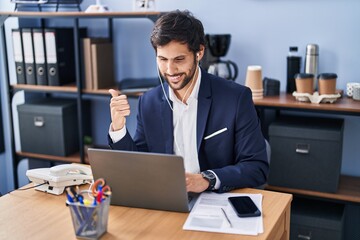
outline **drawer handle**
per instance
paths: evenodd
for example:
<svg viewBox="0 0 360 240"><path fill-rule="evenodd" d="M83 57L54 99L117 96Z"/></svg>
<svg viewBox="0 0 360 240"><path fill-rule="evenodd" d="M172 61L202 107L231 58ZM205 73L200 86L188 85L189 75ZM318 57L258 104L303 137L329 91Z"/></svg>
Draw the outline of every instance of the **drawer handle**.
<svg viewBox="0 0 360 240"><path fill-rule="evenodd" d="M311 236L304 235L300 234L298 234L298 239L300 239L311 240Z"/></svg>
<svg viewBox="0 0 360 240"><path fill-rule="evenodd" d="M297 144L296 147L296 153L305 154L309 154L310 150L310 145L308 144Z"/></svg>
<svg viewBox="0 0 360 240"><path fill-rule="evenodd" d="M42 117L34 117L34 126L39 127L43 127L45 123L44 118Z"/></svg>

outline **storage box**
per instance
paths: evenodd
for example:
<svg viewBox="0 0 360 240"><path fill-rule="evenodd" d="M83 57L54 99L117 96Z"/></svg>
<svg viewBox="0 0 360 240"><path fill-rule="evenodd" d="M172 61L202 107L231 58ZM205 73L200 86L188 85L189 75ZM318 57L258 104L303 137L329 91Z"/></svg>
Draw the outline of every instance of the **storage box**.
<svg viewBox="0 0 360 240"><path fill-rule="evenodd" d="M336 240L340 240L344 238L345 217L344 212L344 205L340 204L314 200L302 199L295 198L292 202L290 225L290 240L307 239L317 239Z"/></svg>
<svg viewBox="0 0 360 240"><path fill-rule="evenodd" d="M283 117L269 125L269 139L271 147L271 155L270 170L268 182L270 185L312 190L326 192L337 192L341 167L343 130L343 120L341 119L293 117Z"/></svg>
<svg viewBox="0 0 360 240"><path fill-rule="evenodd" d="M51 155L60 156L66 156L78 151L79 151L79 146L77 112L76 102L74 100L64 99L45 99L35 102L22 104L17 106L19 117L19 121L21 144L21 148L23 152L27 152Z"/></svg>

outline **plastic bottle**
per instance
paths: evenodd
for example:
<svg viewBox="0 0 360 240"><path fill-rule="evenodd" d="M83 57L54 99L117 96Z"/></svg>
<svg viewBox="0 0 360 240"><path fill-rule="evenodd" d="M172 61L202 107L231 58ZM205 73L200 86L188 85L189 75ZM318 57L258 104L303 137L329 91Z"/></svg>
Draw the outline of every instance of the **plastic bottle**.
<svg viewBox="0 0 360 240"><path fill-rule="evenodd" d="M287 58L287 79L286 92L290 94L292 94L295 90L296 92L295 75L299 73L300 73L301 59L301 58L298 54L298 47L292 46L290 47L289 48L289 52Z"/></svg>

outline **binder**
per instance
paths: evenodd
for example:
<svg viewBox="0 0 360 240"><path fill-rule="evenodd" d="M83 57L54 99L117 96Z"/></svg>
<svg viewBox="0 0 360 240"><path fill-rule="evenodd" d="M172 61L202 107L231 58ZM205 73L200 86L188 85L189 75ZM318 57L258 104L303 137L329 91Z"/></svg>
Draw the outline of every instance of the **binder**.
<svg viewBox="0 0 360 240"><path fill-rule="evenodd" d="M106 43L99 43L91 44L92 69L93 83L93 87L95 90L100 89L104 89L116 86L115 85L114 76L113 46L114 45L110 42Z"/></svg>
<svg viewBox="0 0 360 240"><path fill-rule="evenodd" d="M75 70L74 66L75 64L74 60L73 29L44 29L45 36L46 56L47 65L48 81L49 86L58 86L66 84L71 82L75 82Z"/></svg>
<svg viewBox="0 0 360 240"><path fill-rule="evenodd" d="M46 59L47 65L48 85L53 86L59 86L68 84L76 81L75 60L74 35L74 30L71 28L45 28L44 31L45 37L45 41ZM86 29L82 28L80 31L79 37L86 36Z"/></svg>
<svg viewBox="0 0 360 240"><path fill-rule="evenodd" d="M46 70L45 48L43 29L38 28L34 28L33 31L34 52L35 56L35 64L36 74L37 84L40 85L48 85Z"/></svg>
<svg viewBox="0 0 360 240"><path fill-rule="evenodd" d="M28 28L23 28L22 31L22 38L24 57L26 82L27 84L36 85L35 63L34 54L33 43L32 34L32 30Z"/></svg>
<svg viewBox="0 0 360 240"><path fill-rule="evenodd" d="M19 29L12 29L12 35L13 53L13 57L14 57L16 73L17 81L18 84L26 84L25 72L24 68L25 69L23 58L22 38L21 30Z"/></svg>
<svg viewBox="0 0 360 240"><path fill-rule="evenodd" d="M109 38L83 38L82 41L82 51L83 63L84 89L88 90L92 90L94 89L92 69L92 62L91 45L94 44L103 42L109 42Z"/></svg>

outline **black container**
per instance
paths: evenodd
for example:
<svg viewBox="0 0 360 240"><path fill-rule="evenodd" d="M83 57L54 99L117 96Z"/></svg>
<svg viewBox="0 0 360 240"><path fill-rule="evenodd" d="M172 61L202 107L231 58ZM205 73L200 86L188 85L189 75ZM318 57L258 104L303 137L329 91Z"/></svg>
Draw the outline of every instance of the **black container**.
<svg viewBox="0 0 360 240"><path fill-rule="evenodd" d="M307 239L315 239L338 240L344 239L345 233L345 222L344 205L342 204L313 200L294 198L292 202L290 225L290 240Z"/></svg>
<svg viewBox="0 0 360 240"><path fill-rule="evenodd" d="M42 100L23 104L17 106L19 117L19 121L21 144L21 151L26 152L59 156L67 156L76 152L79 151L78 124L76 103L74 100L60 99L46 99Z"/></svg>
<svg viewBox="0 0 360 240"><path fill-rule="evenodd" d="M264 92L264 96L276 96L280 94L280 81L278 80L265 77L263 80Z"/></svg>
<svg viewBox="0 0 360 240"><path fill-rule="evenodd" d="M297 55L298 48L296 47L290 47L289 56L288 54L287 61L287 79L286 92L290 94L292 94L295 90L296 92L295 75L298 73L300 73L301 61L301 57Z"/></svg>
<svg viewBox="0 0 360 240"><path fill-rule="evenodd" d="M343 130L343 119L292 117L286 117L271 123L269 127L269 137L271 148L271 158L269 178L268 181L270 185L301 189L305 189L323 192L337 192L341 166Z"/></svg>

